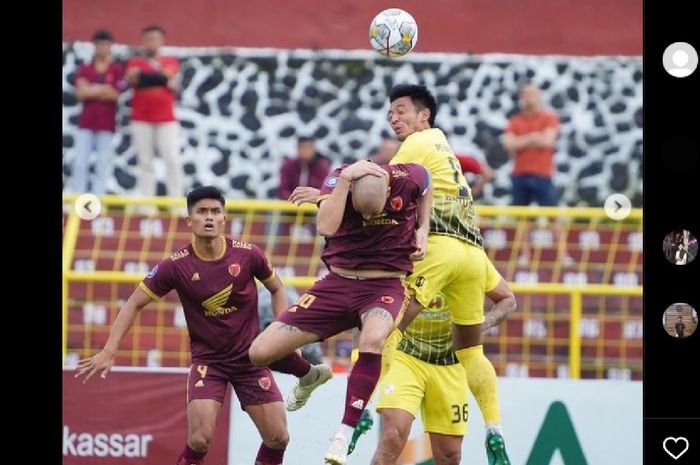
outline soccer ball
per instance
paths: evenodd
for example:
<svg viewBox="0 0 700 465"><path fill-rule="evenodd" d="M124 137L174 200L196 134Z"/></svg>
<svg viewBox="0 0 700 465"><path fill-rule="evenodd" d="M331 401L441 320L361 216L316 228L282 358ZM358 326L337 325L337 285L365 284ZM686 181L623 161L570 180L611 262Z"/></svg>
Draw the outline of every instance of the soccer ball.
<svg viewBox="0 0 700 465"><path fill-rule="evenodd" d="M380 54L387 57L398 57L403 56L410 52L416 45L418 38L418 27L413 17L405 11L397 8L390 8L381 12L373 19L369 29L369 36L372 47Z"/></svg>

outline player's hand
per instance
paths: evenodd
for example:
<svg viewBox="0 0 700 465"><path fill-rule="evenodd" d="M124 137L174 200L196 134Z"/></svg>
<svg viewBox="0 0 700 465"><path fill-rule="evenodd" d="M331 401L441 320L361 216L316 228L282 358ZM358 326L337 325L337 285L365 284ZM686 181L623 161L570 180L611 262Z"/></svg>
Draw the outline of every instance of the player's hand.
<svg viewBox="0 0 700 465"><path fill-rule="evenodd" d="M428 235L428 229L419 229L415 230L415 234L416 250L410 255L410 259L414 261L422 260L424 258L426 250Z"/></svg>
<svg viewBox="0 0 700 465"><path fill-rule="evenodd" d="M114 364L114 355L103 350L93 356L79 361L75 376L77 378L85 375L83 382L84 385L95 373L101 372L101 376L104 380Z"/></svg>
<svg viewBox="0 0 700 465"><path fill-rule="evenodd" d="M311 203L315 204L320 194L320 189L315 188L307 186L297 186L291 194L288 199L290 202L298 206L304 203Z"/></svg>
<svg viewBox="0 0 700 465"><path fill-rule="evenodd" d="M378 165L367 160L361 160L343 169L340 174L344 177L348 178L353 181L367 175L371 175L379 177L388 175L386 171Z"/></svg>

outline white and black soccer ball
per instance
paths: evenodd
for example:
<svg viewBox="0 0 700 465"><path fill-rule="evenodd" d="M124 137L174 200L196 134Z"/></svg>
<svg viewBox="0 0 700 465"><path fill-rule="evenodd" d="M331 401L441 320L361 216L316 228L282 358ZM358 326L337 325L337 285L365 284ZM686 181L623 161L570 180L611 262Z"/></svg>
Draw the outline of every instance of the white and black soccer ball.
<svg viewBox="0 0 700 465"><path fill-rule="evenodd" d="M403 56L407 54L414 48L417 43L418 37L418 29L417 24L413 17L407 12L401 9L395 8L390 8L379 13L372 21L369 30L369 37L372 47L379 53L384 56L393 58Z"/></svg>

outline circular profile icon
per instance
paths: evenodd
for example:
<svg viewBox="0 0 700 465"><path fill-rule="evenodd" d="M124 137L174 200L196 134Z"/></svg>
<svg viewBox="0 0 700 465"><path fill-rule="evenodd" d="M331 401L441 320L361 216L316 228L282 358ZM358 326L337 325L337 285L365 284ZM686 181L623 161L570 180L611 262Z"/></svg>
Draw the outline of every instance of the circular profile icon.
<svg viewBox="0 0 700 465"><path fill-rule="evenodd" d="M671 336L675 338L682 339L691 336L697 328L698 324L698 317L697 313L693 307L686 303L674 303L665 310L662 320L665 331Z"/></svg>
<svg viewBox="0 0 700 465"><path fill-rule="evenodd" d="M698 241L696 236L689 231L684 230L676 230L672 231L665 236L663 243L663 252L667 260L671 263L677 265L687 265L694 261L697 256L698 250Z"/></svg>
<svg viewBox="0 0 700 465"><path fill-rule="evenodd" d="M669 45L665 50L663 56L663 65L666 71L671 75L678 78L686 77L694 72L698 65L698 54L694 47L688 43L684 42L676 42Z"/></svg>

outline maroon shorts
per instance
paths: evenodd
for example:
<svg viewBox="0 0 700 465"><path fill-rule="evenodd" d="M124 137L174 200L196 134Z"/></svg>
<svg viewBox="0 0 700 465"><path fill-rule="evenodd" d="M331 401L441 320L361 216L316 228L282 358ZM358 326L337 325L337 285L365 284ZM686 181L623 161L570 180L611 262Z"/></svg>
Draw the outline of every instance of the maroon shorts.
<svg viewBox="0 0 700 465"><path fill-rule="evenodd" d="M196 399L213 399L223 403L228 383L231 383L240 403L242 410L247 405L265 404L282 400L282 396L270 369L265 367L255 367L252 363L240 364L215 363L205 364L193 361L188 377L187 386L187 403Z"/></svg>
<svg viewBox="0 0 700 465"><path fill-rule="evenodd" d="M322 340L355 327L361 328L361 316L367 311L375 307L383 308L389 312L395 321L405 303L406 291L401 278L384 278L360 279L346 278L330 271L324 278L316 282L297 302L282 313L276 320L318 335Z"/></svg>

